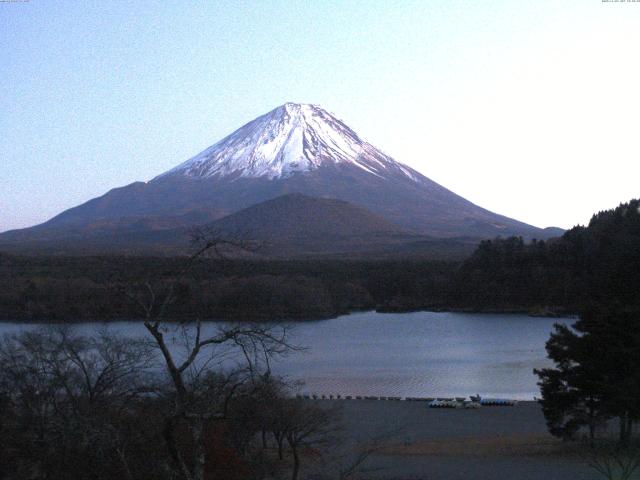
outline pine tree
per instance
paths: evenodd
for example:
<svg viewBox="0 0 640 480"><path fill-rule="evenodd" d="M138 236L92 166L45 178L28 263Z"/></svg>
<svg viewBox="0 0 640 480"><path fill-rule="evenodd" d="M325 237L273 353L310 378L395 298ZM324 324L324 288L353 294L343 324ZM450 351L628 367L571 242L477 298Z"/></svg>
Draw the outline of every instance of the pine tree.
<svg viewBox="0 0 640 480"><path fill-rule="evenodd" d="M640 201L634 200L611 211L596 213L586 229L581 230L578 241L566 234L576 258L582 258L585 264L577 265L587 280L583 307L579 320L570 328L558 324L547 344L548 357L555 362L555 368L535 370L540 379L543 411L551 433L564 438L572 437L583 427L588 426L592 440L598 424L610 418L618 418L620 424L619 441L627 444L632 435L633 425L640 417Z"/></svg>

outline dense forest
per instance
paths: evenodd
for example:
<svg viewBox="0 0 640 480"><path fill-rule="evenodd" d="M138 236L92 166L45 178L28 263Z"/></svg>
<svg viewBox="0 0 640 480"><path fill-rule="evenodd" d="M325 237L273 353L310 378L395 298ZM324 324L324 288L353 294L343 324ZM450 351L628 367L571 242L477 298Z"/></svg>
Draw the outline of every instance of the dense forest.
<svg viewBox="0 0 640 480"><path fill-rule="evenodd" d="M457 265L444 262L387 261L369 262L345 261L258 261L201 259L197 262L186 277L179 282L176 300L170 313L176 318L196 317L210 319L246 319L253 320L326 318L351 311L377 309L385 310L442 308L446 306L446 289ZM173 283L186 258L118 257L20 257L1 255L0 260L0 317L6 319L69 321L85 319L129 319L138 317L137 306L126 296L126 290L139 288L148 282L160 289Z"/></svg>
<svg viewBox="0 0 640 480"><path fill-rule="evenodd" d="M326 318L356 310L403 311L427 309L440 310L519 312L541 315L560 315L578 313L586 301L610 291L627 291L626 285L600 285L591 278L614 278L605 274L613 268L617 273L613 282L627 282L619 279L635 278L640 262L640 230L638 216L639 200L634 200L615 209L595 214L587 227L574 227L559 238L527 243L515 237L482 241L471 257L462 262L417 259L387 260L296 260L290 261L199 259L179 283L171 315L176 318L272 320ZM0 253L0 318L9 320L54 321L134 319L140 312L126 293L149 284L162 288L173 283L186 262L186 257L167 258L114 256L72 257L18 256Z"/></svg>
<svg viewBox="0 0 640 480"><path fill-rule="evenodd" d="M526 244L519 238L500 239L482 242L472 256L462 264L456 272L450 300L452 305L474 309L511 309L534 311L540 308L542 314L554 311L579 313L585 306L603 297L617 297L621 302L634 303L637 292L640 261L640 200L634 200L611 210L601 212L593 216L587 227L578 226L566 232L562 237L546 241L536 241Z"/></svg>

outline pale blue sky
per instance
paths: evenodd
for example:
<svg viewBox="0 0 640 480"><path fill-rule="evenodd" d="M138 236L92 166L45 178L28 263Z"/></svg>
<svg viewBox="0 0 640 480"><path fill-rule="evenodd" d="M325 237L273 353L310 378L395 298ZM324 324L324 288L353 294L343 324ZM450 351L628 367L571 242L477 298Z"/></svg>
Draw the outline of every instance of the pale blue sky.
<svg viewBox="0 0 640 480"><path fill-rule="evenodd" d="M438 182L486 208L539 226L554 225L565 227L586 222L592 213L640 195L640 118L640 3L604 3L600 0L500 0L259 2L135 1L72 1L32 0L25 3L0 3L0 231L32 225L120 185L148 180L197 153L245 123L287 101L319 104L336 114L370 142Z"/></svg>

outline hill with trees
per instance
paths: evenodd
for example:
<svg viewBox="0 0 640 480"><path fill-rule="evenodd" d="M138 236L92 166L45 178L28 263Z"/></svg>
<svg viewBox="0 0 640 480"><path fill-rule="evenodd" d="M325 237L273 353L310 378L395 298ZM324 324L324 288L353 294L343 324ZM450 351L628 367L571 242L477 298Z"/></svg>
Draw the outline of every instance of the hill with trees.
<svg viewBox="0 0 640 480"><path fill-rule="evenodd" d="M576 226L558 238L545 241L537 240L527 243L516 237L483 241L469 259L464 262L456 273L450 302L460 308L506 310L515 309L543 313L580 313L585 305L596 299L616 297L620 302L632 303L636 292L631 286L638 286L637 276L640 266L640 253L639 200L633 200L612 210L600 212L594 215L587 226Z"/></svg>

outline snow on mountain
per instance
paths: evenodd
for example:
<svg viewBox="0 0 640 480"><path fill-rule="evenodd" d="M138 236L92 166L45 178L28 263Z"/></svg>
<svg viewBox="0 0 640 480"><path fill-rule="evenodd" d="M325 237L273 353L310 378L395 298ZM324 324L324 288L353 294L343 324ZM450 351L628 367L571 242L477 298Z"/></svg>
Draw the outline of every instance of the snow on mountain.
<svg viewBox="0 0 640 480"><path fill-rule="evenodd" d="M158 177L170 175L182 175L195 178L207 178L217 176L227 176L285 178L296 172L309 172L326 163L348 163L376 176L385 177L385 171L393 170L417 181L418 178L412 170L387 156L359 137L355 132L329 112L316 105L287 103L250 122L197 155Z"/></svg>

